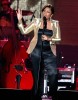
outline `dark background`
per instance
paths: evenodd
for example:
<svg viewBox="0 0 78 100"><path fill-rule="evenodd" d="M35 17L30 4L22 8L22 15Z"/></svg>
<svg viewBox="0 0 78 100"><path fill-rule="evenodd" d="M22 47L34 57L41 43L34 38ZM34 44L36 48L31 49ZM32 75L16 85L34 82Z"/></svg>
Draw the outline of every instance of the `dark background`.
<svg viewBox="0 0 78 100"><path fill-rule="evenodd" d="M68 65L69 63L72 67L74 63L77 67L78 65L78 9L77 11L78 7L78 0L54 0L54 4L55 10L54 19L55 19L59 20L61 31L61 36L62 40L60 44L58 45L57 46L57 52L59 64L61 63L62 64L58 66L63 66L63 65L68 63ZM65 58L61 59L59 59L63 56Z"/></svg>

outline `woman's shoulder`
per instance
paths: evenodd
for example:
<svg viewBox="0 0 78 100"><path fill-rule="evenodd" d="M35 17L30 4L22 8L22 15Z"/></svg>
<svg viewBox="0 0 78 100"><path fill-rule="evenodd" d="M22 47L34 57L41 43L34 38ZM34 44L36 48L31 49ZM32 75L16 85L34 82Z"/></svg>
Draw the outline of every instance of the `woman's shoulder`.
<svg viewBox="0 0 78 100"><path fill-rule="evenodd" d="M55 22L59 22L59 20L56 20L52 19L52 22L57 23Z"/></svg>
<svg viewBox="0 0 78 100"><path fill-rule="evenodd" d="M42 19L40 18L34 18L34 21L40 21Z"/></svg>
<svg viewBox="0 0 78 100"><path fill-rule="evenodd" d="M33 21L34 22L38 24L40 23L41 19L39 18L34 18Z"/></svg>

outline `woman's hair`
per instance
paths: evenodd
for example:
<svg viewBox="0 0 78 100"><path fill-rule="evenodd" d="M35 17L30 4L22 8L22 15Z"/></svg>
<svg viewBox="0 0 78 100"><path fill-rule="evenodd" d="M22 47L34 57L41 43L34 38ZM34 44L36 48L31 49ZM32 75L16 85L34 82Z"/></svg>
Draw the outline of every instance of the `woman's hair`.
<svg viewBox="0 0 78 100"><path fill-rule="evenodd" d="M46 4L42 9L42 13L46 7L47 9L47 7L51 9L52 14L54 14L54 7L50 4Z"/></svg>

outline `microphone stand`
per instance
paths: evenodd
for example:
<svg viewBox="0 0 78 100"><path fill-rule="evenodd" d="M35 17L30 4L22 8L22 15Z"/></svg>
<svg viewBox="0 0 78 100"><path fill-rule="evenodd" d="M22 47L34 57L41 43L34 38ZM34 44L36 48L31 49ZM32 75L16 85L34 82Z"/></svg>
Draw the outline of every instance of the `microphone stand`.
<svg viewBox="0 0 78 100"><path fill-rule="evenodd" d="M44 83L43 90L43 94L41 98L43 99L41 100L52 100L52 98L48 97L48 94L47 94L49 90L48 83L48 78L47 71L44 67ZM43 36L45 31L45 30L47 27L47 22L46 17L43 17L44 24L43 31ZM43 41L42 41L41 54L41 58L43 62L43 66L44 64L44 58L42 56L43 45Z"/></svg>
<svg viewBox="0 0 78 100"><path fill-rule="evenodd" d="M47 24L46 17L43 17L43 34L41 35L44 35L44 32L47 27ZM42 49L43 49L43 40L42 42ZM42 52L41 53L42 55ZM41 50L41 51L42 51L42 50Z"/></svg>
<svg viewBox="0 0 78 100"><path fill-rule="evenodd" d="M49 97L47 95L48 88L47 85L47 78L48 80L47 74L47 70L44 68L44 84L43 88L44 86L43 91L42 99ZM44 35L45 30L47 27L47 22L46 17L43 17L43 34L41 35ZM44 58L42 57L43 45L44 45L43 42L45 41L42 41L41 54L41 59L44 67L44 64Z"/></svg>

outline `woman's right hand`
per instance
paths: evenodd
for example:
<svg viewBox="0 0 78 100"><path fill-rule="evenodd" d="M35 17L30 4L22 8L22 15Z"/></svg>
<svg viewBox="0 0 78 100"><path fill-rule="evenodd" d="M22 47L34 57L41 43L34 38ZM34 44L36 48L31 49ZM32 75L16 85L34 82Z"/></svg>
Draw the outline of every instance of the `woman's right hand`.
<svg viewBox="0 0 78 100"><path fill-rule="evenodd" d="M18 21L20 22L22 19L22 10L18 9L16 12Z"/></svg>

